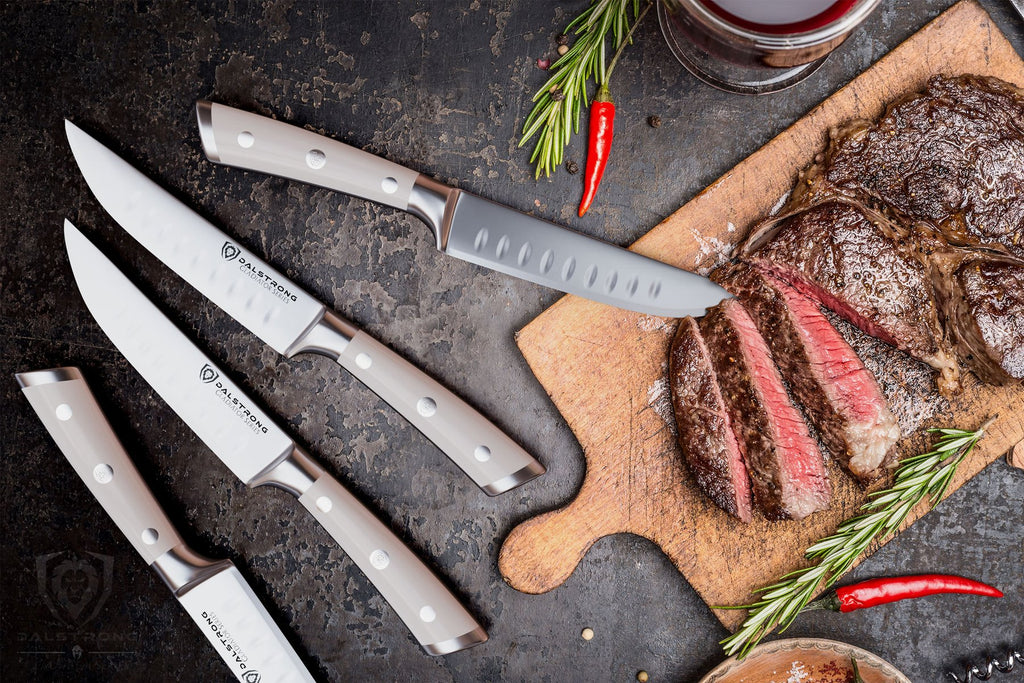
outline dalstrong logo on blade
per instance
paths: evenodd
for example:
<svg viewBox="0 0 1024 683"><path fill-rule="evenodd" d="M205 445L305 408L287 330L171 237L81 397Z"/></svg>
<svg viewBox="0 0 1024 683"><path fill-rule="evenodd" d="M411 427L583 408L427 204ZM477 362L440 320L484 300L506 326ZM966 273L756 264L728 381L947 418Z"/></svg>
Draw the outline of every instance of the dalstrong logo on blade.
<svg viewBox="0 0 1024 683"><path fill-rule="evenodd" d="M229 242L225 242L221 249L222 256L225 260L230 261L235 260L241 252L240 248Z"/></svg>
<svg viewBox="0 0 1024 683"><path fill-rule="evenodd" d="M211 383L218 379L219 375L210 365L204 363L204 365L200 372L200 378L203 383Z"/></svg>

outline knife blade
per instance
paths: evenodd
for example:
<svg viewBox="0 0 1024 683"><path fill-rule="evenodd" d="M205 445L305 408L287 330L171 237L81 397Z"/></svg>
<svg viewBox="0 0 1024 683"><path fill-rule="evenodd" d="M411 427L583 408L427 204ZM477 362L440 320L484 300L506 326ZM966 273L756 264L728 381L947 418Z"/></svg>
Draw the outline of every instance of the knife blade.
<svg viewBox="0 0 1024 683"><path fill-rule="evenodd" d="M213 162L275 175L328 188L410 212L425 222L432 230L439 250L468 262L575 295L638 312L665 317L701 316L706 309L731 295L709 279L557 225L442 184L422 174L316 133L256 114L201 100L196 106L201 141L207 157Z"/></svg>
<svg viewBox="0 0 1024 683"><path fill-rule="evenodd" d="M270 485L289 491L311 513L374 585L429 654L447 654L486 641L488 635L443 584L412 551L292 439L168 319L69 221L65 221L65 241L74 276L87 307L108 337L146 381L238 478L251 487Z"/></svg>
<svg viewBox="0 0 1024 683"><path fill-rule="evenodd" d="M127 162L69 121L65 121L67 138L80 169L95 197L118 223L159 259L276 351L290 358L305 351L325 355L339 363L400 413L436 445L489 495L496 495L516 487L546 472L543 466L490 421L450 391L384 345L336 314L236 241L227 236Z"/></svg>
<svg viewBox="0 0 1024 683"><path fill-rule="evenodd" d="M255 594L230 560L211 561L188 548L150 491L112 429L78 367L63 367L15 374L22 391L56 444L98 501L150 567L155 570L240 682L267 681L310 682L314 680Z"/></svg>

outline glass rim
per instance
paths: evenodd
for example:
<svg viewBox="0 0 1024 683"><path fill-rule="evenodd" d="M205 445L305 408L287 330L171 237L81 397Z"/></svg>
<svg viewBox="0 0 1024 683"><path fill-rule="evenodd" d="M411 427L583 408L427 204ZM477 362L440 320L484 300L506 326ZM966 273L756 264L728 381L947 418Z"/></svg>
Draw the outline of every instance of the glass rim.
<svg viewBox="0 0 1024 683"><path fill-rule="evenodd" d="M658 0L664 2L670 16L675 11L673 5L683 8L708 28L755 44L778 49L799 49L829 41L848 32L864 21L871 12L880 4L881 0L858 0L846 14L824 25L809 31L797 33L773 33L761 32L734 24L710 10L701 0Z"/></svg>

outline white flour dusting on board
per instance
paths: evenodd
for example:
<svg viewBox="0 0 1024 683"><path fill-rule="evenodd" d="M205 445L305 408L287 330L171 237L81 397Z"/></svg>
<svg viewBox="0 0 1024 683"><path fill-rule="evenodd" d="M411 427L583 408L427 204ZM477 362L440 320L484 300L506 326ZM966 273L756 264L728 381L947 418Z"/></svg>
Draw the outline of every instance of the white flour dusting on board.
<svg viewBox="0 0 1024 683"><path fill-rule="evenodd" d="M789 198L792 190L788 190L784 195L783 194L769 212L768 216L775 216L784 205Z"/></svg>
<svg viewBox="0 0 1024 683"><path fill-rule="evenodd" d="M695 272L705 276L720 265L726 262L731 258L735 245L729 244L716 237L706 238L694 229L693 234L701 249L694 256ZM714 257L708 263L709 256Z"/></svg>
<svg viewBox="0 0 1024 683"><path fill-rule="evenodd" d="M667 335L674 332L674 327L669 320L661 317L644 314L637 321L637 328L644 332L659 332Z"/></svg>
<svg viewBox="0 0 1024 683"><path fill-rule="evenodd" d="M667 377L661 377L648 389L647 396L647 405L655 411L673 434L676 434L677 430L671 399L670 385Z"/></svg>

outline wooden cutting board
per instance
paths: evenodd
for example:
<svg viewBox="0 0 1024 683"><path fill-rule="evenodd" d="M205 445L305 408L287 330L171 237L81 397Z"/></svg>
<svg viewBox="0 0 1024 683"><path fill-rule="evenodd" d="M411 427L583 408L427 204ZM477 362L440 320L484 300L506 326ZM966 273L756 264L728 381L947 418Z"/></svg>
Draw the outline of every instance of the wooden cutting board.
<svg viewBox="0 0 1024 683"><path fill-rule="evenodd" d="M865 494L833 464L829 464L835 493L832 508L798 523L757 521L743 526L707 501L694 486L676 443L666 378L667 351L677 321L627 312L567 295L533 321L516 336L521 352L582 445L587 463L586 477L576 498L565 507L528 520L511 531L500 552L499 569L511 587L529 593L544 593L565 581L594 542L606 535L629 531L657 543L709 605L741 604L750 600L752 591L803 565L803 549L857 512ZM707 272L744 237L750 226L782 203L798 173L824 147L829 127L856 117L880 117L886 103L922 87L933 74L985 73L1024 86L1024 63L978 3L968 0L955 5L694 198L633 245L633 250L689 270ZM962 464L952 491L1024 438L1024 390L1019 386L997 388L969 380L962 394L949 403L935 395L927 372L918 383L886 375L887 359L896 352L863 337L854 346L878 376L908 437L899 444L902 456L914 453L927 444L923 428L936 425L975 428L991 414L999 416L973 455ZM741 611L717 610L716 615L727 627L735 628L746 615ZM925 510L919 507L906 523L915 521Z"/></svg>

